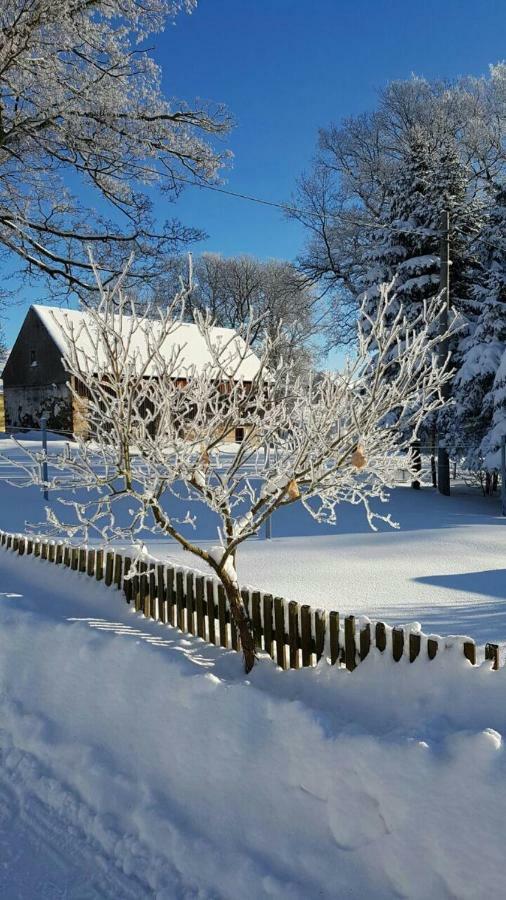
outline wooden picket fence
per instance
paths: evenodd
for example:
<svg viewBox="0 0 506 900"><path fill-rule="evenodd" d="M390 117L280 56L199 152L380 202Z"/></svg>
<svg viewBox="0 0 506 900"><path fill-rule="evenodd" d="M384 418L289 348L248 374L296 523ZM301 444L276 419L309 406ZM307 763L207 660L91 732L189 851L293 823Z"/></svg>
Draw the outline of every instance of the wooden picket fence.
<svg viewBox="0 0 506 900"><path fill-rule="evenodd" d="M240 639L229 609L223 586L212 576L207 577L191 570L162 564L139 563L136 572L128 578L133 559L114 551L71 546L66 543L0 531L0 546L17 553L31 555L88 575L123 591L126 601L147 617L203 639L213 645L240 651ZM477 649L475 643L467 638L451 639L427 636L420 632L389 626L381 622L357 621L353 615L342 617L338 612L322 610L244 587L242 595L251 620L257 649L266 653L284 670L315 665L325 655L333 666L341 666L351 671L366 658L373 646L398 663L404 656L412 663L421 658L432 660L441 652L459 642L465 657L474 666L477 662ZM485 659L491 661L493 670L499 669L499 646L488 642L484 649Z"/></svg>

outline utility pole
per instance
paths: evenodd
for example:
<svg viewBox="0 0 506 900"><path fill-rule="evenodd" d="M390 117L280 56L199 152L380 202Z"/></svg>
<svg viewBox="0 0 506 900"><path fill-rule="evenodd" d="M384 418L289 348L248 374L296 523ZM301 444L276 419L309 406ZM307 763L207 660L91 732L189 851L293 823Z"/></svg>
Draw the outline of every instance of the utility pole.
<svg viewBox="0 0 506 900"><path fill-rule="evenodd" d="M440 262L440 290L444 304L443 310L440 320L440 335L446 334L448 328L450 304L450 255L449 232L449 212L444 210L441 215ZM439 440L438 445L438 491L444 495L450 495L450 469L448 453L443 443ZM443 366L448 354L448 338L440 340L439 351L439 363ZM449 386L447 382L443 387L443 397L447 401L449 393Z"/></svg>
<svg viewBox="0 0 506 900"><path fill-rule="evenodd" d="M41 476L43 484L43 495L45 500L48 500L48 487L47 489L48 475L47 450L47 421L46 417L42 417L40 421L42 436L42 442L43 458L41 468Z"/></svg>

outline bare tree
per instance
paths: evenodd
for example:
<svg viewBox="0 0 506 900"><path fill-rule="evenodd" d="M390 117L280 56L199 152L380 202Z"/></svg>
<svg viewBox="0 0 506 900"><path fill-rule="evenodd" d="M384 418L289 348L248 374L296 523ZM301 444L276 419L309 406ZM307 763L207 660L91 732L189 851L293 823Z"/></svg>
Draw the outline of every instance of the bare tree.
<svg viewBox="0 0 506 900"><path fill-rule="evenodd" d="M86 393L90 441L78 437L74 453L52 457L49 487L63 505L63 514L48 508L48 526L73 538L95 536L104 541L130 540L141 548L147 531L166 536L209 565L223 585L240 636L246 671L254 665L255 649L251 625L241 597L237 573L237 551L243 542L255 535L276 509L299 502L318 522L334 523L341 503L361 505L372 528L378 520L394 525L389 515L374 511L370 501L385 502L402 454L425 415L442 405L441 389L449 377L448 364L438 369L436 360L437 342L432 326L441 312L435 300L424 311L423 320L408 328L400 311L390 316L395 299L384 286L377 316L359 329L357 353L342 372L316 376L292 376L289 364L272 365L274 342L268 338L257 355L252 349L253 321L239 334L216 329L208 315L195 314L198 333L205 339L207 361L190 365L184 351L183 290L164 311L158 310L156 321L138 313L117 283L111 291L100 286L101 304L85 313L77 327L66 312L62 328L67 348L64 360L76 402ZM182 523L174 512L175 497L194 507L203 503L219 517L219 544L211 549L187 535L185 526L195 520L189 513ZM28 452L28 482L41 484L38 454ZM238 427L245 433L241 444L225 444L226 437Z"/></svg>
<svg viewBox="0 0 506 900"><path fill-rule="evenodd" d="M130 281L154 277L161 270L161 260L180 246L203 235L173 219L157 227L146 190L156 185L169 202L176 199L183 185L179 178L205 182L214 180L227 155L212 148L208 137L225 133L230 123L223 109L200 103L193 106L163 98L160 84L161 72L141 43L181 9L193 10L197 0L3 0L0 10L0 248L21 262L26 274L46 276L48 285L85 295L96 286L83 244L94 246L94 256L105 280L120 273L131 252L135 252L137 264L128 272ZM93 196L100 212L95 211L83 198Z"/></svg>
<svg viewBox="0 0 506 900"><path fill-rule="evenodd" d="M256 323L251 336L255 346L263 340L266 333L275 342L278 354L287 362L296 362L299 369L307 368L316 353L316 344L312 341L319 329L318 314L318 296L309 286L306 278L289 262L273 259L264 261L248 255L227 257L214 253L205 253L195 258L193 265L193 282L186 301L186 317L192 321L195 310L204 315L208 312L217 325L238 329L253 313ZM187 277L187 260L180 258L171 261L169 276L157 292L157 303L164 303L167 296L172 296L180 278Z"/></svg>

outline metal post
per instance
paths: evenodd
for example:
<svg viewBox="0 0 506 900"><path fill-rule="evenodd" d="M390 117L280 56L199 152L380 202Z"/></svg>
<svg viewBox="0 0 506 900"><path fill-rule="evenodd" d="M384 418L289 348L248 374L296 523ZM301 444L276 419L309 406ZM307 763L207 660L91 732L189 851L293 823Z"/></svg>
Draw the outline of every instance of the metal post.
<svg viewBox="0 0 506 900"><path fill-rule="evenodd" d="M503 435L501 439L501 497L502 515L506 517L506 435Z"/></svg>
<svg viewBox="0 0 506 900"><path fill-rule="evenodd" d="M44 482L43 495L45 500L48 500L48 491L47 487L48 477L47 450L47 421L46 417L42 417L40 421L42 436L43 459L42 464L42 481Z"/></svg>
<svg viewBox="0 0 506 900"><path fill-rule="evenodd" d="M448 329L450 302L450 257L449 234L449 211L442 211L441 218L440 261L440 289L444 302L444 306L440 321L440 332L442 336ZM444 495L450 495L450 467L448 453L444 442L438 441L438 491ZM443 366L448 354L448 338L440 340L439 353L439 363ZM446 401L449 395L449 386L447 382L443 388L443 396Z"/></svg>

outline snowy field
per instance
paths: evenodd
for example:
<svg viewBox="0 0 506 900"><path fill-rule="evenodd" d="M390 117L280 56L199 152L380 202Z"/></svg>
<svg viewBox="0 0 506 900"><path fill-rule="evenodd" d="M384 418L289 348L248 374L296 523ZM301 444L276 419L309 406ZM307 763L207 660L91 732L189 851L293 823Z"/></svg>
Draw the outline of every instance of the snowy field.
<svg viewBox="0 0 506 900"><path fill-rule="evenodd" d="M506 642L506 520L501 514L499 497L484 498L477 489L457 483L451 497L443 497L428 487L415 494L407 484L394 489L388 509L401 528L395 531L385 526L377 533L371 532L361 509L342 506L336 528L320 526L299 506L277 511L272 524L273 540L253 539L239 549L238 568L241 582L300 602L345 613L363 614L392 623L420 622L425 633L468 634L478 642ZM16 472L5 459L0 464L0 529L24 531L26 521L44 521L44 502L38 489L19 490L7 484L4 478ZM190 558L178 545L168 540L146 541L153 555L199 568L199 561ZM196 531L188 533L216 544L216 522L203 507ZM9 440L0 441L0 448L11 455L20 454ZM182 505L177 512L183 516L186 510Z"/></svg>
<svg viewBox="0 0 506 900"><path fill-rule="evenodd" d="M321 664L317 669L283 673L263 658L246 679L239 656L145 619L127 606L118 592L77 573L0 549L0 896L13 900L264 900L407 899L418 900L479 900L501 892L505 880L504 823L506 816L506 667L494 673L487 662L473 669L458 650L438 655L434 661L392 663L373 651L353 674ZM321 528L305 515L290 512L273 520L273 541L255 540L244 547L238 570L243 581L296 600L399 622L419 620L425 631L472 634L478 641L506 639L505 526L497 503L459 485L450 499L400 486L393 493L392 512L403 528L370 533L360 511L344 508L338 529ZM26 523L44 520L44 502L37 488L21 490L6 483L13 470L8 458L0 464L0 528L23 532ZM154 553L191 563L173 544L151 542ZM204 515L197 534L215 541L214 522Z"/></svg>

